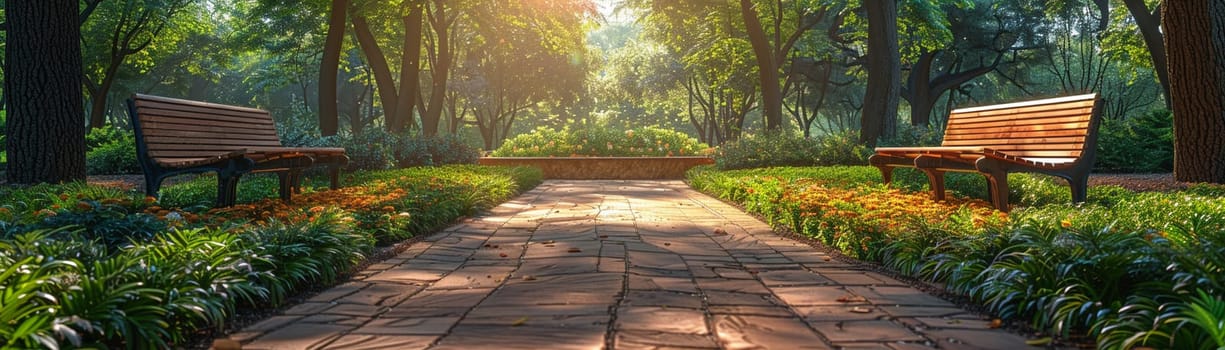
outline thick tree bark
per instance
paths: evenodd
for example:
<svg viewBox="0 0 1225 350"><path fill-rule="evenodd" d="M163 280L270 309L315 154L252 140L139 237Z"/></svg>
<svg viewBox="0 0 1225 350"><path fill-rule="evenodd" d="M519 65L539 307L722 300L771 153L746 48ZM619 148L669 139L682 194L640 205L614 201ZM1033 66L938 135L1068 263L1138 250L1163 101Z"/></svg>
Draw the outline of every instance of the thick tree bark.
<svg viewBox="0 0 1225 350"><path fill-rule="evenodd" d="M741 15L744 21L752 48L757 62L759 79L762 91L762 110L765 121L766 130L780 130L782 126L782 96L779 84L779 74L771 46L763 29L757 13L751 0L740 0Z"/></svg>
<svg viewBox="0 0 1225 350"><path fill-rule="evenodd" d="M400 132L414 125L413 111L417 103L419 85L421 50L421 39L423 20L423 6L419 4L413 4L409 14L403 18L405 33L401 66L400 82L397 103L393 116L388 123L388 131L395 132Z"/></svg>
<svg viewBox="0 0 1225 350"><path fill-rule="evenodd" d="M1218 0L1200 1L1179 1L1166 2L1162 11L1162 23L1165 33L1165 44L1168 60L1172 105L1174 114L1175 156L1174 172L1177 181L1225 183L1225 143L1221 140L1225 132L1225 1Z"/></svg>
<svg viewBox="0 0 1225 350"><path fill-rule="evenodd" d="M897 4L895 0L864 0L864 5L868 22L867 83L861 117L860 141L873 148L881 137L894 135L896 128L896 119L900 94L900 58L897 28Z"/></svg>
<svg viewBox="0 0 1225 350"><path fill-rule="evenodd" d="M4 85L8 100L6 136L8 161L7 180L11 183L30 184L43 182L58 183L85 179L84 107L82 100L82 68L79 5L78 0L6 0L5 5L5 17L9 27L7 31L5 59L8 65Z"/></svg>
<svg viewBox="0 0 1225 350"><path fill-rule="evenodd" d="M1169 77L1164 43L1161 30L1160 5L1156 11L1150 11L1147 7L1144 0L1123 0L1125 5L1134 18L1151 57L1153 67L1163 91L1164 100L1167 106L1172 106Z"/></svg>
<svg viewBox="0 0 1225 350"><path fill-rule="evenodd" d="M319 74L318 99L319 123L322 136L336 135L339 127L338 98L338 83L339 63L346 18L346 10L348 6L348 0L333 0L329 16L329 23Z"/></svg>

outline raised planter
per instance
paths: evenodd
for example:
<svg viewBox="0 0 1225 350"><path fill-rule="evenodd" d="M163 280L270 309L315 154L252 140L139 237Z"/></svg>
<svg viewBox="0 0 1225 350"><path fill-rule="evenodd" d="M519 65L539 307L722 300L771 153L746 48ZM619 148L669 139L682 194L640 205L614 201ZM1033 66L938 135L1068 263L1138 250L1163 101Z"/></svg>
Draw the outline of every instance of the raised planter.
<svg viewBox="0 0 1225 350"><path fill-rule="evenodd" d="M543 175L547 179L682 179L687 170L697 165L714 164L714 159L707 157L484 157L479 160L480 165L511 166L533 166L542 169Z"/></svg>

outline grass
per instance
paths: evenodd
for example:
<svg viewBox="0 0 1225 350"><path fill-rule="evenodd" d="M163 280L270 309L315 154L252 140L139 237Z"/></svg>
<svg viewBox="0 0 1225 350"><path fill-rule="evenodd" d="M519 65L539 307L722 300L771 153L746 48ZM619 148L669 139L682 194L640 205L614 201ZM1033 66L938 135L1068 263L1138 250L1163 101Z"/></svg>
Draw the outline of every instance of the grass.
<svg viewBox="0 0 1225 350"><path fill-rule="evenodd" d="M215 193L215 178L204 177L164 188L160 202L131 191L79 183L25 187L0 187L0 320L0 348L113 347L144 348L182 347L196 334L223 326L237 309L273 308L304 288L335 284L353 267L364 261L373 248L436 230L458 218L488 208L538 184L542 177L538 169L465 166L449 166L351 173L345 177L342 190L324 190L322 178L313 179L291 205L267 197L275 196L275 179L257 177L244 180L240 187L240 204L229 208L211 208Z"/></svg>
<svg viewBox="0 0 1225 350"><path fill-rule="evenodd" d="M1069 189L1050 177L1021 174L1010 175L1010 198L1016 207L1010 215L994 211L982 200L985 183L979 175L950 176L948 187L955 193L948 201L934 202L922 193L926 180L916 172L896 174L894 187L882 186L876 168L860 167L780 168L720 171L707 167L690 170L689 181L696 189L740 204L777 225L787 226L856 258L878 262L903 274L943 284L949 291L966 296L1002 319L1024 323L1046 336L1069 343L1089 339L1102 348L1134 348L1220 349L1225 341L1225 243L1225 187L1203 184L1172 193L1139 193L1112 186L1092 187L1086 204L1069 204Z"/></svg>

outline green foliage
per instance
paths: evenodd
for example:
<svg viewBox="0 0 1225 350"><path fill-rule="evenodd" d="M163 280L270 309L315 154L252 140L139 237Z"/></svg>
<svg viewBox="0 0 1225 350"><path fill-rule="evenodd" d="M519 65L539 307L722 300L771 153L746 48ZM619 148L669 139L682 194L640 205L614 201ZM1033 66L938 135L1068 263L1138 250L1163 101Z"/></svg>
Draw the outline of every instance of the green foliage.
<svg viewBox="0 0 1225 350"><path fill-rule="evenodd" d="M180 346L202 331L222 327L238 308L266 308L276 306L305 288L336 283L365 259L374 242L390 243L446 225L457 218L491 206L541 182L539 169L466 166L450 166L350 173L349 187L341 191L307 192L297 198L300 206L292 207L273 199L217 210L193 204L214 193L195 190L215 186L215 179L206 177L167 187L165 194L188 193L176 199L193 206L168 210L146 201L136 192L79 184L0 188L0 300L0 348L167 348ZM252 180L243 190L265 193L275 192L275 180ZM393 216L396 223L363 222L363 217L382 217Z"/></svg>
<svg viewBox="0 0 1225 350"><path fill-rule="evenodd" d="M1158 172L1170 172L1173 168L1173 126L1172 113L1167 110L1155 110L1134 118L1106 121L1099 130L1095 170L1106 172L1137 172L1141 173Z"/></svg>
<svg viewBox="0 0 1225 350"><path fill-rule="evenodd" d="M135 139L131 131L109 126L108 127L91 129L86 136L87 151L86 156L86 165L87 173L93 175L116 174L131 174L140 173L141 169L137 160L136 152Z"/></svg>
<svg viewBox="0 0 1225 350"><path fill-rule="evenodd" d="M461 137L454 135L441 135L432 137L422 137L416 136L400 138L393 152L396 166L402 168L420 166L435 166L453 164L475 164L481 153L467 144Z"/></svg>
<svg viewBox="0 0 1225 350"><path fill-rule="evenodd" d="M854 165L865 164L869 151L859 143L855 134L847 132L822 136L811 139L784 133L766 133L759 135L748 135L736 141L729 142L720 146L715 158L717 167L723 170L786 166L845 165Z"/></svg>
<svg viewBox="0 0 1225 350"><path fill-rule="evenodd" d="M1225 308L1225 198L1215 186L1201 186L1175 193L1136 193L1116 187L1091 187L1087 204L1067 204L1067 189L1049 177L1024 175L1009 178L1019 207L1002 222L974 210L974 205L925 211L936 203L906 191L884 192L870 184L880 181L875 169L866 167L776 168L720 172L708 167L690 170L689 181L695 188L744 205L746 209L767 217L773 224L786 225L853 256L882 263L902 273L940 283L951 292L966 296L1001 318L1025 322L1038 331L1062 339L1096 339L1100 348L1130 348L1142 346L1160 348L1217 349L1222 345ZM899 175L895 183L904 189L919 189L922 178ZM872 217L889 218L874 223Z"/></svg>
<svg viewBox="0 0 1225 350"><path fill-rule="evenodd" d="M617 131L599 127L572 130L567 127L560 130L555 130L541 127L531 133L519 135L507 141L500 147L492 152L493 157L518 157L617 156L626 157L649 156L690 156L697 155L708 147L692 137L676 131L650 127Z"/></svg>

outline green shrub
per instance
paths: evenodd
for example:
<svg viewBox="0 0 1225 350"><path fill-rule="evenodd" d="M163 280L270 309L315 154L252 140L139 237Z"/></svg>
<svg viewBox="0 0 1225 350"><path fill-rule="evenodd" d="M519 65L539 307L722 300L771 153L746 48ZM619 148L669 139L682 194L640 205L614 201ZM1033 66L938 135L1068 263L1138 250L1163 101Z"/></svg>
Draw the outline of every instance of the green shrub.
<svg viewBox="0 0 1225 350"><path fill-rule="evenodd" d="M834 165L864 165L869 154L867 148L858 143L857 136L851 133L845 133L826 135L810 139L787 133L764 133L759 135L748 135L738 140L726 143L720 146L715 158L717 168L726 170L768 167Z"/></svg>
<svg viewBox="0 0 1225 350"><path fill-rule="evenodd" d="M820 142L793 134L778 132L768 132L760 134L752 134L746 135L738 140L727 142L720 146L715 157L717 167L724 170L782 166L808 166L817 165L823 148Z"/></svg>
<svg viewBox="0 0 1225 350"><path fill-rule="evenodd" d="M1120 120L1106 120L1100 128L1096 157L1095 171L1108 172L1137 172L1144 173L1173 171L1173 129L1172 113L1167 110L1154 110L1137 117Z"/></svg>
<svg viewBox="0 0 1225 350"><path fill-rule="evenodd" d="M709 147L692 137L677 131L651 127L618 131L609 128L593 127L573 131L567 127L559 130L541 127L530 133L519 135L504 142L502 146L490 153L496 157L531 157L606 156L636 157L641 156L690 156L697 155Z"/></svg>
<svg viewBox="0 0 1225 350"><path fill-rule="evenodd" d="M393 153L397 168L404 168L418 166L436 166L452 164L475 164L480 155L479 151L469 146L459 136L451 135L442 135L431 137L424 137L416 136L400 138Z"/></svg>
<svg viewBox="0 0 1225 350"><path fill-rule="evenodd" d="M131 131L118 129L112 126L91 129L86 138L87 147L86 160L87 173L93 175L118 174L133 174L141 172L136 153L135 138Z"/></svg>

